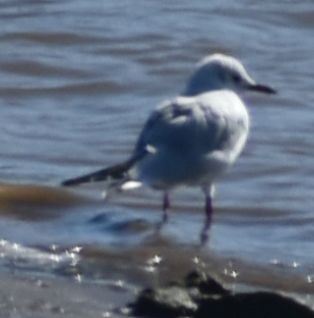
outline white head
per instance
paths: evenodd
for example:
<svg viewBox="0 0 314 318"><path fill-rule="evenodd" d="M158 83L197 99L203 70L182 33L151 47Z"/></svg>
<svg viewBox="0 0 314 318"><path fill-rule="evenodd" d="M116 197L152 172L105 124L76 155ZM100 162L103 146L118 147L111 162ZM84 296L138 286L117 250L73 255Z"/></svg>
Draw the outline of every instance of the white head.
<svg viewBox="0 0 314 318"><path fill-rule="evenodd" d="M214 54L206 57L197 64L196 70L190 79L183 95L190 96L197 95L209 91L220 89L228 89L240 92L246 90L251 90L271 94L275 93L275 90L267 86L258 84L250 77L241 62L233 57L221 54Z"/></svg>

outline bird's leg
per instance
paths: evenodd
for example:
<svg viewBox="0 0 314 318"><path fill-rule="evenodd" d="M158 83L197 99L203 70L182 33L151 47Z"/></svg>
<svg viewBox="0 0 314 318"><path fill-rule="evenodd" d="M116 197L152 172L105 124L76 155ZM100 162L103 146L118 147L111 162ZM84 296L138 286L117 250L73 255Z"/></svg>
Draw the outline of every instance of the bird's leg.
<svg viewBox="0 0 314 318"><path fill-rule="evenodd" d="M165 223L167 223L168 219L168 210L170 207L170 203L169 194L168 192L164 192L163 197L163 205L162 203L163 215L161 220L157 225L157 231L159 232L161 230Z"/></svg>
<svg viewBox="0 0 314 318"><path fill-rule="evenodd" d="M170 203L169 194L168 192L164 192L163 199L163 213L162 222L163 224L167 222L168 220L168 210L170 207Z"/></svg>
<svg viewBox="0 0 314 318"><path fill-rule="evenodd" d="M212 189L211 187L207 187L203 189L205 194L205 219L203 228L201 232L201 243L202 245L206 243L208 241L209 235L209 230L211 225L212 219L213 210L212 203Z"/></svg>
<svg viewBox="0 0 314 318"><path fill-rule="evenodd" d="M158 234L159 234L163 226L167 223L168 219L168 211L170 207L170 203L169 194L166 190L163 194L163 199L162 208L163 212L162 219L157 223L156 230Z"/></svg>

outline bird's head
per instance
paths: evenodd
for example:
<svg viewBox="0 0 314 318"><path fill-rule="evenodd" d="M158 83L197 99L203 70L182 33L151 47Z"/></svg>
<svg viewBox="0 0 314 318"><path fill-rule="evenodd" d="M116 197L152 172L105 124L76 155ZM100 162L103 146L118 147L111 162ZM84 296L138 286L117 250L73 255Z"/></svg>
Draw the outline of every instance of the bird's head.
<svg viewBox="0 0 314 318"><path fill-rule="evenodd" d="M250 77L243 65L240 61L233 57L221 54L214 54L206 57L199 62L194 73L191 77L186 88L184 95L188 95L191 96L200 94L209 91L220 89L229 89L238 92L249 90L270 94L276 93L276 91L269 86L258 84Z"/></svg>

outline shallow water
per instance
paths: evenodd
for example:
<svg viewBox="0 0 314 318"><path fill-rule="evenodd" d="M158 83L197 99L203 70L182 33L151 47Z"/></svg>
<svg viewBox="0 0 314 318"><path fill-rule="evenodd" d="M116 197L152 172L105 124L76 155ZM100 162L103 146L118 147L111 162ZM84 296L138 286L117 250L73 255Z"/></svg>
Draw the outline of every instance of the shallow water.
<svg viewBox="0 0 314 318"><path fill-rule="evenodd" d="M2 26L0 33L0 140L2 147L0 154L0 179L11 184L30 184L47 186L42 192L32 189L29 195L17 187L14 197L6 194L2 196L0 225L2 266L63 274L73 267L73 258L81 276L106 281L108 271L127 280L145 280L145 263L155 255L160 255L170 273L177 272L179 260L182 272L190 266L198 255L211 270L227 282L239 286L244 284L299 293L304 299L314 291L313 245L314 241L313 190L314 186L313 96L312 81L314 70L313 43L314 9L312 2L304 0L297 3L290 1L254 3L250 1L205 1L163 3L119 1L68 1L64 3L53 1L7 1L0 3ZM240 160L218 185L215 201L215 214L208 245L200 251L198 242L204 216L202 212L203 199L199 189L181 189L173 196L174 209L169 222L159 235L154 228L160 218L160 194L147 189L110 198L109 203L101 201L102 184L82 187L69 194L55 188L63 179L91 171L126 158L147 115L159 102L181 92L196 62L204 55L218 51L234 55L242 60L254 78L277 89L280 93L275 97L251 95L243 97L251 110L252 126L249 142Z"/></svg>

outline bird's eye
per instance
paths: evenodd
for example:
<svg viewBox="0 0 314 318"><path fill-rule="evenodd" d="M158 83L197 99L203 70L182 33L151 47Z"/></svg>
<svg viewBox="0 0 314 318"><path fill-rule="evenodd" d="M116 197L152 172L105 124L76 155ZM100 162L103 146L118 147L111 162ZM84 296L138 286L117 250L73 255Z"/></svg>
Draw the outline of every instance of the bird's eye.
<svg viewBox="0 0 314 318"><path fill-rule="evenodd" d="M232 77L233 81L237 83L239 83L241 81L241 77L237 74L233 74Z"/></svg>

